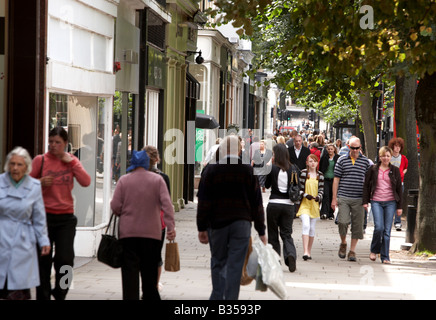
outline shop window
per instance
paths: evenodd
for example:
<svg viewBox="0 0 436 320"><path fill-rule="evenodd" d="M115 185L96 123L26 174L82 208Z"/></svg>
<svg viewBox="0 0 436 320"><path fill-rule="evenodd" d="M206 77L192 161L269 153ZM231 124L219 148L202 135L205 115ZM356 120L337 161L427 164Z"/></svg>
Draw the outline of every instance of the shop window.
<svg viewBox="0 0 436 320"><path fill-rule="evenodd" d="M74 96L52 93L50 93L49 112L49 129L59 126L63 127L67 130L69 139L68 147L68 151L78 157L85 169L91 177L91 184L87 187L81 187L76 181L73 190L73 196L75 203L75 214L78 219L78 227L92 227L102 222L102 205L96 206L96 201L103 203L102 197L103 175L102 166L98 166L98 158L103 158L104 141L102 141L104 136L101 131L103 125L103 131L104 129L102 104L100 104L97 97ZM97 143L98 138L100 142Z"/></svg>
<svg viewBox="0 0 436 320"><path fill-rule="evenodd" d="M133 135L134 112L134 105L135 95L127 92L116 91L114 96L112 132L112 181L113 191L120 176L126 173L126 169L130 166L130 161L135 139Z"/></svg>

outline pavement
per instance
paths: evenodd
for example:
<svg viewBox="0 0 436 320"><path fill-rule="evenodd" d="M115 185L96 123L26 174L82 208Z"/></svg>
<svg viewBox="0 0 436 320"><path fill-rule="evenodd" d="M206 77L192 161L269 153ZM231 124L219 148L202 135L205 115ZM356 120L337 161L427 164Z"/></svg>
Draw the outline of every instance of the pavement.
<svg viewBox="0 0 436 320"><path fill-rule="evenodd" d="M392 230L391 239L391 265L381 264L379 258L374 262L369 260L370 246L373 229L373 223L370 215L364 239L359 241L356 250L357 262L350 262L345 259L340 259L337 254L340 242L337 227L332 220L318 220L316 226L316 235L312 251L312 260L304 261L302 257L301 223L300 219L294 219L293 236L297 250L297 270L291 274L282 261L283 278L289 300L436 300L436 262L425 258L418 258L400 249L405 242L405 228L401 231ZM162 288L160 292L162 300L208 300L211 291L210 260L209 246L200 244L197 237L196 220L196 202L190 202L179 212L175 214L177 235L176 240L179 246L181 270L177 272L162 271L161 278ZM121 269L113 269L100 262L95 258L76 257L73 280L66 300L122 300L121 279ZM241 287L239 300L280 300L270 289L265 292L256 290L256 281ZM269 190L263 194L264 208L268 204ZM253 228L252 238L256 234ZM350 235L346 241L350 242Z"/></svg>

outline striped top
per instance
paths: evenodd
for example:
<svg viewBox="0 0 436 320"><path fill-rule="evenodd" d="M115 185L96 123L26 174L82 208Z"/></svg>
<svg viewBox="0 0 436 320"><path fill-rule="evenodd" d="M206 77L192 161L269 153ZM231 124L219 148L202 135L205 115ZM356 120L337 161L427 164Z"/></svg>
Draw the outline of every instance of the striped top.
<svg viewBox="0 0 436 320"><path fill-rule="evenodd" d="M361 155L356 159L354 165L349 154L340 157L337 162L335 168L334 174L336 178L340 178L339 183L337 195L338 197L355 198L362 198L363 192L363 187L365 179L365 175L368 170L371 166L369 160L365 156Z"/></svg>
<svg viewBox="0 0 436 320"><path fill-rule="evenodd" d="M302 199L308 195L308 193L306 193L306 181L308 178L308 173L307 169L301 170L301 174L299 180L300 195L301 199ZM324 176L321 171L317 171L318 188L318 193L319 194L315 195L312 194L313 197L319 196L320 200L319 199L319 203L322 203L322 201L324 190Z"/></svg>

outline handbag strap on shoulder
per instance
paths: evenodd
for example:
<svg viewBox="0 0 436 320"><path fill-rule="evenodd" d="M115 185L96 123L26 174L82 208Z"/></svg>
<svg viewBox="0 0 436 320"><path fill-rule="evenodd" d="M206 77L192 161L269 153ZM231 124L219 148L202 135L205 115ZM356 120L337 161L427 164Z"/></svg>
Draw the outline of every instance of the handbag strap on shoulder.
<svg viewBox="0 0 436 320"><path fill-rule="evenodd" d="M290 184L292 185L293 184L298 184L297 173L294 171L292 171L291 176Z"/></svg>

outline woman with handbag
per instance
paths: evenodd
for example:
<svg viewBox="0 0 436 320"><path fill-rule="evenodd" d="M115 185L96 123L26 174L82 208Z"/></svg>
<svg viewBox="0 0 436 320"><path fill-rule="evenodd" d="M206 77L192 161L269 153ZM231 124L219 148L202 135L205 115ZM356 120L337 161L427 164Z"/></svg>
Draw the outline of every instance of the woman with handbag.
<svg viewBox="0 0 436 320"><path fill-rule="evenodd" d="M322 200L324 185L324 175L319 171L317 171L318 159L316 155L312 154L307 157L306 163L307 169L302 170L300 177L300 194L302 198L301 204L297 216L302 220L302 236L304 253L303 258L305 261L311 259L311 249L314 241L316 220L320 217L320 207L319 205Z"/></svg>
<svg viewBox="0 0 436 320"><path fill-rule="evenodd" d="M55 248L54 253L41 257L39 263L41 285L36 289L37 300L50 300L51 295L57 300L65 300L68 290L62 282L65 272L61 271L62 267L67 266L73 267L74 261L74 241L76 230L77 218L74 214L74 201L72 193L74 186L74 180L83 187L88 187L91 182L91 177L86 171L77 157L65 151L68 145L68 132L62 127L55 127L49 133L49 152L33 158L31 176L40 180L46 212L49 239L51 244ZM55 285L53 290L51 287L51 272L53 265L55 270Z"/></svg>
<svg viewBox="0 0 436 320"><path fill-rule="evenodd" d="M163 219L167 228L167 240L174 240L176 235L174 217L174 211L166 183L161 176L148 170L150 160L145 150L139 151L134 150L131 159L131 165L126 171L133 171L121 177L118 181L111 203L111 207L114 213L120 217L119 237L123 248L123 262L121 267L123 296L123 300L139 300L139 274L141 275L142 285L142 292L144 301L155 300L161 300L157 287L158 279L158 265L161 258L162 223L160 211L163 210Z"/></svg>
<svg viewBox="0 0 436 320"><path fill-rule="evenodd" d="M267 215L268 241L279 255L281 254L279 239L279 233L283 243L283 256L290 272L296 271L296 250L292 236L292 230L293 220L295 213L294 204L289 197L289 188L292 175L294 172L296 178L297 167L289 162L289 153L287 147L283 144L277 144L273 149L272 164L271 171L266 177L265 185L267 189L271 187L271 195L266 209Z"/></svg>
<svg viewBox="0 0 436 320"><path fill-rule="evenodd" d="M149 171L154 172L161 175L165 182L169 192L171 195L170 181L168 176L163 172L156 167L160 162L159 150L155 146L148 145L143 148L147 153L150 159L149 167ZM166 226L163 217L163 211L161 210L162 231L161 246L161 252L165 241L166 230ZM158 290L161 290L163 286L159 281L161 274L163 261L161 256L158 266Z"/></svg>

